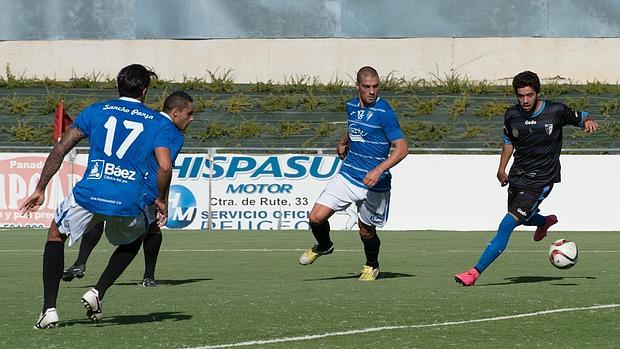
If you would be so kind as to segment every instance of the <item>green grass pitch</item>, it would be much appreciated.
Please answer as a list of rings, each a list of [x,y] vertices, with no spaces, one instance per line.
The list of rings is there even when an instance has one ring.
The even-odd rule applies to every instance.
[[[103,302],[103,320],[98,325],[89,321],[79,300],[82,294],[95,283],[114,248],[104,238],[93,252],[84,278],[61,284],[58,306],[61,324],[59,329],[37,330],[32,329],[42,302],[41,259],[46,230],[8,229],[0,231],[0,348],[160,348],[203,347],[246,344],[250,348],[464,348],[537,348],[549,347],[574,348],[618,348],[620,344],[620,233],[600,232],[555,232],[538,244],[531,239],[531,232],[514,232],[506,252],[482,275],[474,287],[462,287],[453,282],[452,275],[473,266],[494,232],[381,232],[381,278],[374,282],[363,282],[356,279],[364,260],[362,245],[356,232],[331,232],[336,251],[309,266],[300,266],[296,259],[314,241],[309,231],[166,231],[156,273],[161,286],[156,288],[142,288],[143,257],[142,252],[107,294]],[[580,247],[580,262],[571,270],[554,269],[547,259],[549,243],[560,238],[569,238]],[[65,250],[65,265],[71,264],[78,253],[75,246]],[[591,307],[595,305],[612,305],[607,308],[572,309]]]

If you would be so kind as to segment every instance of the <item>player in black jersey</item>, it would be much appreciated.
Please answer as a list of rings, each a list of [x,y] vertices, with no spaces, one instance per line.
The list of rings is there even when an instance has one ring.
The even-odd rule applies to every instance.
[[[534,72],[526,71],[515,76],[512,84],[519,103],[508,109],[504,115],[504,143],[501,154],[497,177],[502,186],[508,185],[508,212],[501,222],[496,235],[487,246],[475,267],[463,273],[454,275],[455,280],[463,286],[473,286],[480,274],[505,250],[512,231],[520,224],[537,227],[533,239],[540,242],[546,235],[548,229],[558,221],[556,215],[540,216],[538,206],[550,193],[555,183],[560,182],[560,163],[559,159],[562,145],[562,126],[570,125],[583,128],[587,132],[594,132],[598,127],[597,123],[585,112],[573,110],[563,104],[539,100],[540,82],[538,77]],[[509,160],[514,154],[514,160],[508,175],[505,170]]]

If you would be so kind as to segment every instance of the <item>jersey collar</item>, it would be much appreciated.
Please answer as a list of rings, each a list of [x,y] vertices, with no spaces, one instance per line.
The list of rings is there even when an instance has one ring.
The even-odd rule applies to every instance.
[[[373,104],[368,106],[364,106],[363,108],[370,108],[375,106],[380,99],[379,95]],[[358,97],[358,107],[361,108],[362,108],[362,103],[361,98]]]
[[[166,113],[162,111],[159,113],[162,115],[172,122],[172,120],[170,116]]]
[[[528,113],[525,113],[522,109],[520,105],[517,106],[519,106],[519,110],[525,115],[525,117],[529,119],[534,118],[538,116],[544,111],[545,105],[545,101],[543,100],[541,100],[541,104],[540,108],[536,111],[528,115]]]
[[[119,97],[119,99],[125,101],[130,102],[141,103],[140,101],[134,98],[122,96],[123,97]]]
[[[536,117],[541,114],[544,110],[545,106],[545,101],[543,100],[542,99],[540,108],[532,114],[532,117]]]

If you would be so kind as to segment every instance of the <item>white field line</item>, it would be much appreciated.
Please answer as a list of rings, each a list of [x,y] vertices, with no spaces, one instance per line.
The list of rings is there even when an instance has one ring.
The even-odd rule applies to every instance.
[[[247,346],[260,345],[310,340],[329,337],[352,335],[356,334],[377,332],[400,329],[413,329],[437,327],[496,321],[517,319],[518,318],[532,317],[550,314],[559,313],[581,311],[615,308],[620,306],[620,304],[608,304],[604,305],[596,305],[584,307],[566,308],[540,311],[528,313],[477,319],[452,321],[438,323],[411,325],[390,326],[374,327],[362,329],[337,332],[331,332],[319,334],[290,337],[285,337],[263,340],[256,340],[233,343],[226,344],[210,345],[199,347],[189,348],[192,349],[208,349],[225,348]]]
[[[307,249],[163,249],[159,252],[262,252],[301,252]],[[427,253],[439,254],[446,253],[479,253],[481,250],[435,250],[437,251],[423,250],[407,249],[408,252]],[[43,252],[43,249],[1,249],[0,253],[38,252]],[[539,253],[544,252],[547,250],[507,250],[502,253]],[[580,250],[579,253],[618,253],[618,250]],[[364,252],[360,249],[336,249],[335,252]],[[385,253],[393,252],[398,250],[382,249],[381,251]],[[98,249],[97,252],[108,252],[113,250],[105,249]],[[67,248],[64,250],[68,251],[77,250],[74,248]]]

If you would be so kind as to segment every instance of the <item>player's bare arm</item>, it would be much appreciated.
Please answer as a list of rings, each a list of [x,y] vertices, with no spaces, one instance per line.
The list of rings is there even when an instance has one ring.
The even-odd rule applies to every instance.
[[[157,182],[159,191],[159,197],[154,201],[158,211],[157,216],[158,226],[161,227],[166,224],[168,212],[167,211],[167,203],[169,188],[172,176],[172,165],[169,148],[165,147],[157,147],[155,150],[155,155],[159,166],[157,178]]]
[[[40,178],[33,193],[24,201],[20,207],[21,214],[37,211],[40,206],[45,202],[45,190],[50,180],[59,169],[66,154],[85,136],[79,128],[74,127],[68,129],[63,135],[59,142],[55,145],[47,159],[42,170]]]
[[[348,132],[346,132],[339,142],[336,150],[338,155],[341,160],[344,160],[348,151],[349,147],[349,137]]]
[[[368,172],[364,179],[364,184],[370,187],[374,186],[379,180],[381,175],[383,173],[396,165],[405,158],[408,154],[408,145],[406,139],[400,139],[392,142],[394,149],[391,153],[386,160],[381,163],[375,168]]]
[[[598,128],[598,124],[593,118],[589,117],[588,117],[584,120],[583,125],[584,123],[584,131],[587,132],[595,132]]]
[[[500,157],[500,161],[497,173],[497,178],[501,184],[502,187],[508,184],[508,175],[506,172],[506,168],[510,158],[511,158],[514,148],[512,144],[504,144],[502,148],[501,156]]]

